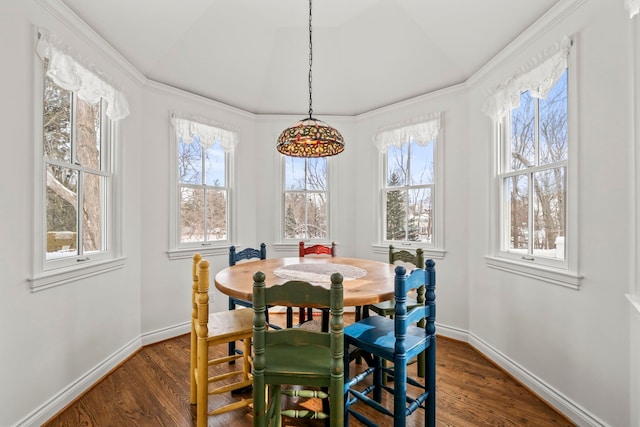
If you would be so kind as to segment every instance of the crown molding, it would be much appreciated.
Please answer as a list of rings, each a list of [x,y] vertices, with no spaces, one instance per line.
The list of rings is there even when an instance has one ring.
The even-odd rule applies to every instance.
[[[107,58],[122,71],[139,83],[146,84],[148,80],[145,76],[112,46],[107,42],[77,15],[63,3],[59,0],[35,0],[40,6],[56,18],[77,36],[93,47],[101,54]]]
[[[531,45],[568,16],[589,0],[561,0],[528,28],[511,42],[468,79],[464,84],[468,87],[472,86],[496,68],[505,62],[514,55]]]

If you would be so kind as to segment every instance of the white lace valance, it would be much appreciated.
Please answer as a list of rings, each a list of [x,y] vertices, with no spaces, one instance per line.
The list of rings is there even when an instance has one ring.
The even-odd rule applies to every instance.
[[[625,5],[630,14],[630,18],[633,18],[636,14],[640,13],[640,0],[625,0]]]
[[[512,110],[519,107],[521,93],[529,90],[533,97],[544,99],[567,67],[567,58],[572,44],[569,38],[565,37],[562,41],[551,46],[539,54],[529,63],[524,66],[513,76],[493,90],[489,95],[483,107],[482,111],[496,121],[500,120]]]
[[[381,152],[385,152],[393,145],[399,147],[409,141],[413,141],[420,145],[426,145],[437,138],[441,124],[441,113],[437,112],[427,116],[423,116],[389,126],[378,130],[375,134],[373,139],[376,146]]]
[[[57,85],[63,89],[76,92],[78,97],[90,103],[97,103],[102,97],[107,103],[107,116],[112,120],[117,121],[129,115],[129,108],[125,97],[107,77],[93,66],[85,63],[54,35],[43,29],[38,29],[38,41],[36,47],[36,51],[43,61],[46,57],[49,61],[46,73],[53,81]]]
[[[192,143],[197,140],[205,148],[213,145],[216,141],[220,142],[222,149],[226,152],[230,152],[234,150],[238,142],[237,132],[228,130],[212,124],[206,123],[206,119],[202,119],[197,120],[193,118],[188,118],[173,114],[171,120],[179,139],[188,144]]]

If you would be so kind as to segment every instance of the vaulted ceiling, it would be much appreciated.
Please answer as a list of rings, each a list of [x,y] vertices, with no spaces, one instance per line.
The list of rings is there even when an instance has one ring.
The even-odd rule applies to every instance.
[[[309,69],[308,0],[61,0],[76,14],[149,79],[254,113],[307,115],[309,106],[308,73]],[[313,58],[312,79],[314,115],[354,115],[460,83],[465,81],[560,0],[316,0],[313,4]]]

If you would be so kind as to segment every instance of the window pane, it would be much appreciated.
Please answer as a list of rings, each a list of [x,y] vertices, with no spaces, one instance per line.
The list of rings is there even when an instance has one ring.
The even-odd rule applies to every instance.
[[[326,158],[311,158],[307,160],[307,190],[326,191],[327,186],[326,184],[327,176],[327,172],[326,168],[327,162]]]
[[[565,70],[559,81],[554,86],[550,91],[546,99],[539,100],[539,128],[539,139],[540,163],[541,165],[567,160],[568,150],[567,119],[567,70]]]
[[[533,174],[534,184],[534,193],[533,197],[534,203],[534,232],[533,255],[564,259],[565,212],[566,171],[564,167],[541,171]]]
[[[84,253],[106,250],[103,246],[103,221],[101,213],[103,205],[102,206],[104,187],[103,178],[97,175],[84,172],[82,181],[83,185],[83,214],[82,218],[83,232],[83,239],[82,246]]]
[[[206,212],[207,234],[206,241],[222,240],[226,240],[227,236],[227,202],[226,191],[222,190],[213,190],[209,189],[205,191],[207,196],[206,205]]]
[[[507,206],[505,211],[506,219],[509,229],[509,249],[516,250],[523,250],[523,254],[528,252],[528,213],[529,209],[528,198],[528,180],[526,175],[520,175],[509,177],[504,180],[506,202]]]
[[[324,193],[309,193],[307,196],[307,238],[316,239],[326,238],[327,234],[327,207]]]
[[[180,183],[197,185],[202,183],[202,151],[199,143],[193,143],[187,144],[181,139],[179,139],[178,146],[178,158],[179,180]]]
[[[306,231],[306,217],[305,194],[303,193],[287,192],[289,193],[285,193],[284,203],[285,221],[285,238],[289,238],[302,239],[307,238]]]
[[[285,190],[301,190],[305,189],[305,159],[296,157],[285,156]]]
[[[76,162],[81,165],[99,170],[101,166],[100,161],[100,146],[99,142],[100,122],[100,103],[91,104],[77,97],[76,98],[76,144],[75,148],[76,152]]]
[[[226,169],[225,153],[218,141],[216,143],[206,149],[205,154],[205,185],[220,187],[224,187],[226,182],[225,175],[226,177],[225,167]]]
[[[387,156],[387,186],[402,186],[407,184],[408,174],[408,150],[409,144],[404,144],[400,147],[392,146],[388,149]]]
[[[193,242],[204,241],[204,190],[190,187],[180,186],[180,242]]]
[[[421,188],[408,190],[409,202],[408,206],[409,212],[407,222],[407,241],[432,242],[433,220],[433,201],[431,192],[431,188]]]
[[[528,91],[521,94],[519,108],[512,110],[511,115],[511,166],[512,170],[518,170],[535,165],[535,101]]]
[[[47,220],[46,235],[47,246],[46,251],[46,260],[51,259],[70,256],[74,256],[78,254],[77,234],[78,230],[77,195],[78,172],[70,169],[57,167],[49,165],[47,169],[47,190],[46,213]]]
[[[64,161],[71,163],[71,105],[72,93],[62,89],[53,83],[51,79],[46,76],[44,86],[44,105],[43,117],[44,155],[49,158]]]
[[[433,183],[434,172],[433,167],[433,150],[434,144],[430,143],[425,146],[421,146],[414,142],[412,142],[410,149],[411,156],[410,163],[410,185],[414,185],[429,184]]]
[[[386,240],[392,241],[397,240],[401,241],[406,239],[406,213],[407,191],[405,190],[386,191]]]

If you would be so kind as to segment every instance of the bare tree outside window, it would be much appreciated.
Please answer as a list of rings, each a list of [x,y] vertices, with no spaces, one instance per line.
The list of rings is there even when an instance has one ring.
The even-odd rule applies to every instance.
[[[433,204],[434,178],[434,140],[424,144],[419,144],[414,141],[409,141],[400,147],[392,145],[387,151],[386,160],[386,181],[384,189],[386,212],[385,240],[390,241],[424,242],[433,243],[434,208]]]
[[[567,113],[567,72],[566,70],[545,99],[534,98],[529,92],[522,93],[519,108],[512,110],[510,118],[510,159],[502,176],[505,201],[505,218],[508,222],[508,234],[505,249],[526,255],[565,259],[564,241],[566,226],[566,180],[568,152]]]
[[[106,193],[110,176],[103,146],[103,130],[108,120],[102,115],[103,102],[91,104],[78,97],[74,92],[65,90],[56,85],[49,77],[44,78],[43,127],[43,152],[46,170],[46,259],[53,259],[77,256],[106,250],[105,234],[106,226],[104,215]],[[47,60],[43,65],[47,70]]]
[[[327,162],[326,158],[309,158],[285,157],[284,188],[284,239],[328,239],[328,223]]]
[[[221,241],[228,239],[228,194],[229,190],[226,186],[227,162],[226,154],[219,140],[209,146],[203,146],[197,135],[193,135],[192,142],[187,143],[178,137],[178,190],[180,206],[180,242],[185,243]]]

